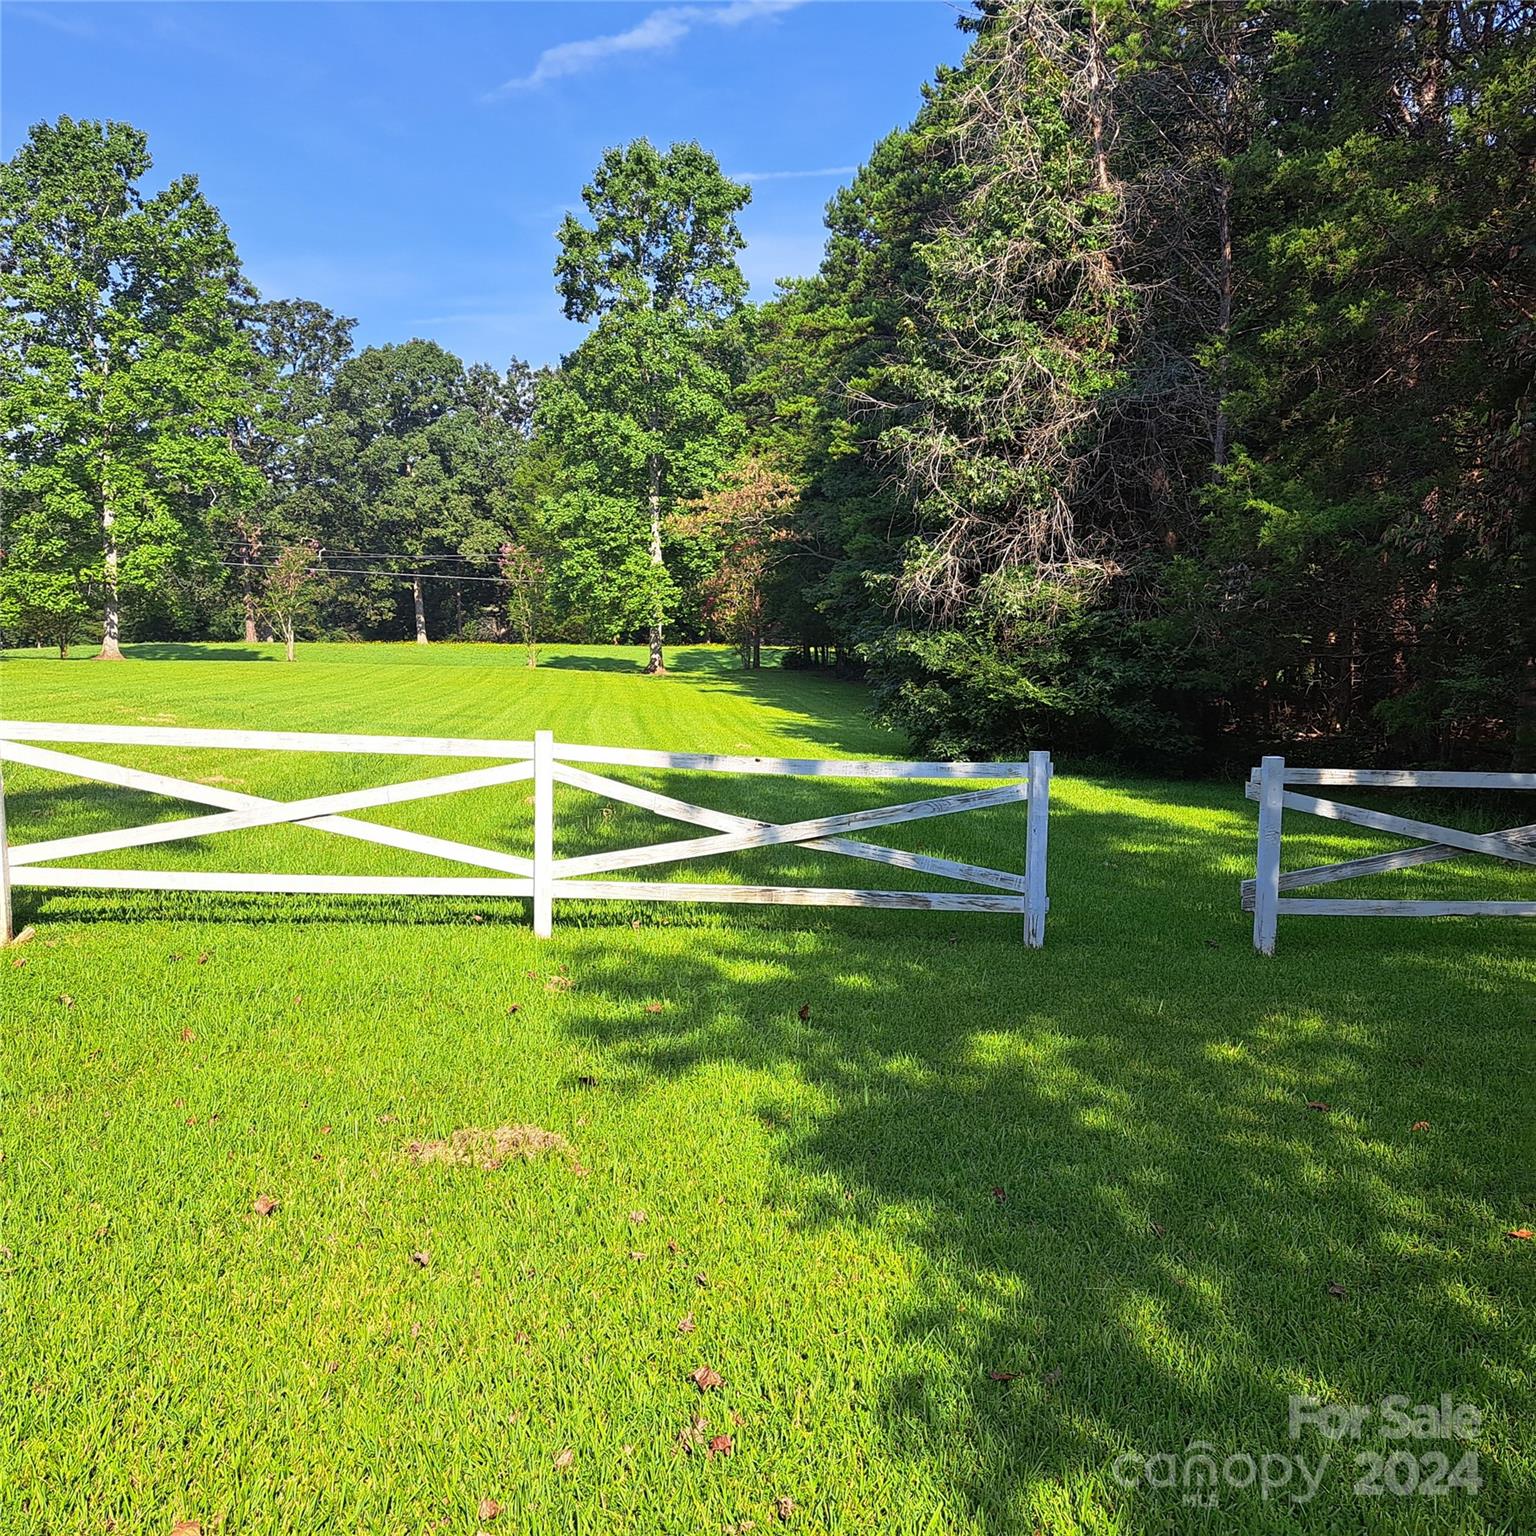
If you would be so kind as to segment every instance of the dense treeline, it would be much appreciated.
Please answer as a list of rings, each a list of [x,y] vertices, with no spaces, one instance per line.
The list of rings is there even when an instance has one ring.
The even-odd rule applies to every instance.
[[[264,301],[243,280],[227,230],[189,177],[147,198],[144,137],[121,125],[41,124],[0,176],[5,516],[0,621],[9,637],[65,639],[99,622],[108,654],[121,634],[497,638],[648,639],[655,670],[669,638],[727,637],[756,665],[766,639],[869,676],[879,708],[933,753],[1012,753],[1034,744],[1171,763],[1221,760],[1279,741],[1294,755],[1504,764],[1536,758],[1536,418],[1536,9],[1517,3],[1196,4],[1170,0],[980,0],[964,64],[938,73],[913,124],[882,141],[829,207],[822,269],[759,305],[746,303],[737,217],[748,197],[697,144],[611,150],[561,231],[556,286],[585,336],[555,371],[469,367],[427,340],[353,352],[350,322],[305,301]]]

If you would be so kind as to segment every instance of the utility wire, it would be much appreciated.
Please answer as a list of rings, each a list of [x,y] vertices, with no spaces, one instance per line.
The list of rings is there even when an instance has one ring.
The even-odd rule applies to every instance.
[[[499,577],[462,575],[426,572],[383,570],[376,568],[354,569],[338,568],[324,565],[323,557],[319,563],[326,575],[338,575],[380,577],[410,580],[431,580],[461,582],[471,582],[504,585],[506,579]],[[235,569],[269,570],[276,568],[276,562],[221,560],[215,563]]]
[[[421,555],[406,551],[380,552],[355,552],[339,551],[326,551],[340,559],[395,559],[437,561],[456,561],[474,563],[488,563],[487,558],[467,555],[462,553],[435,555]],[[228,551],[237,551],[245,547],[237,543],[226,543],[220,546]],[[248,563],[242,560],[235,563]]]

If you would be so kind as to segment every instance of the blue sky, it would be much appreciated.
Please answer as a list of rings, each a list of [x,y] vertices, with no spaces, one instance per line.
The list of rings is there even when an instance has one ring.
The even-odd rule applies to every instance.
[[[821,253],[823,204],[882,134],[910,120],[936,65],[958,60],[966,43],[949,0],[702,0],[686,4],[544,3],[262,3],[103,4],[5,0],[0,5],[0,151],[9,158],[35,120],[60,116],[123,119],[147,131],[156,166],[152,181],[194,170],[230,226],[249,275],[267,296],[313,298],[357,319],[359,345],[428,336],[473,361],[554,361],[581,333],[562,318],[552,285],[553,231],[606,147],[644,134],[659,144],[697,137],[730,173],[753,177],[744,264],[756,298],[770,294],[775,278],[812,271]]]

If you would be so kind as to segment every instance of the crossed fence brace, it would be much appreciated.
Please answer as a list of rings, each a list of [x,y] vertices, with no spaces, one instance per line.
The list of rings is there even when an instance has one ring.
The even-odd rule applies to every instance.
[[[0,942],[9,937],[11,885],[326,894],[505,896],[532,897],[534,933],[549,936],[554,898],[731,902],[1022,913],[1027,945],[1042,946],[1048,904],[1045,885],[1050,759],[1043,751],[1020,763],[899,763],[749,758],[556,744],[551,732],[537,732],[534,742],[0,722],[0,759],[214,807],[220,812],[7,848],[0,779]],[[517,759],[481,768],[366,789],[284,802],[29,745],[38,741]],[[399,877],[50,867],[44,862],[282,823],[293,824],[493,871],[496,877]],[[1019,779],[1013,784],[788,823],[772,823],[700,806],[572,766],[578,762],[715,772],[855,778]],[[782,844],[797,845],[986,887],[985,893],[901,891],[591,879],[593,875]],[[348,813],[530,779],[533,783],[533,858],[351,818]],[[991,807],[1028,799],[1026,866],[1024,875],[855,840],[846,833]],[[557,782],[715,831],[715,835],[560,859],[554,857],[553,788]]]
[[[1279,915],[1346,916],[1536,916],[1536,901],[1452,900],[1367,900],[1282,898],[1281,892],[1440,862],[1474,852],[1525,865],[1536,865],[1536,823],[1484,835],[1286,790],[1287,785],[1321,786],[1348,785],[1386,788],[1536,789],[1536,773],[1489,773],[1424,770],[1288,768],[1282,756],[1266,756],[1250,776],[1244,794],[1260,806],[1256,877],[1241,883],[1242,909],[1254,912],[1254,947],[1263,954],[1274,954]],[[1282,816],[1286,808],[1410,838],[1430,839],[1413,847],[1285,873],[1280,872]]]

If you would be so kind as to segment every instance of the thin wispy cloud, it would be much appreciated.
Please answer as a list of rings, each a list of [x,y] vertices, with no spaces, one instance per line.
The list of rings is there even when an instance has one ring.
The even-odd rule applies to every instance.
[[[7,17],[29,21],[68,35],[83,39],[97,37],[97,28],[86,19],[67,13],[62,6],[40,6],[9,4],[4,8]]]
[[[806,169],[787,169],[764,171],[732,171],[727,174],[730,180],[749,183],[839,177],[854,174],[859,168],[855,165],[838,166]]]
[[[698,27],[734,27],[796,8],[807,0],[730,0],[723,4],[693,4],[668,6],[649,12],[637,24],[621,32],[570,41],[544,49],[528,74],[507,80],[484,97],[493,101],[515,92],[534,89],[555,80],[583,74],[616,57],[662,52],[673,48]]]

